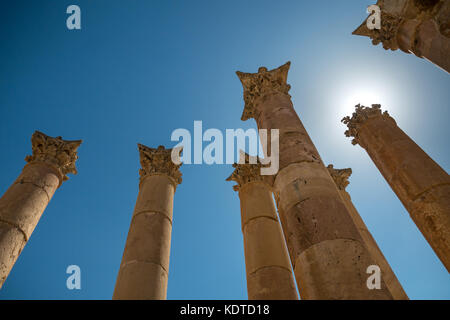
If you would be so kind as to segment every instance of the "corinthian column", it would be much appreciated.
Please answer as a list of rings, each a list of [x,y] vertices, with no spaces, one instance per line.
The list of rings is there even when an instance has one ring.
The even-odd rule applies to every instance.
[[[342,121],[349,127],[345,133],[347,137],[353,137],[352,144],[358,144],[365,149],[379,170],[403,204],[417,226],[448,270],[450,271],[450,176],[421,149],[415,142],[398,127],[395,121],[386,111],[382,113],[380,105],[373,103],[372,107],[356,106],[356,110],[351,117],[345,117]]]
[[[112,299],[125,299],[158,300],[166,299],[168,278],[174,195],[177,185],[182,182],[180,168],[181,164],[174,164],[171,159],[171,149],[165,149],[162,145],[155,149],[139,144],[141,168],[139,172],[140,176],[139,192],[131,222],[127,239]]]
[[[401,285],[386,259],[368,229],[355,207],[348,192],[346,191],[346,187],[349,183],[348,179],[353,171],[349,168],[345,169],[334,169],[332,165],[328,165],[328,169],[330,173],[349,212],[354,223],[357,227],[360,234],[367,248],[377,264],[380,268],[384,280],[389,291],[395,300],[409,300]]]
[[[366,20],[352,34],[370,37],[374,45],[382,43],[384,49],[389,50],[395,50],[400,49],[407,53],[414,53],[417,57],[427,59],[448,72],[450,72],[450,1],[446,0],[416,1],[418,0],[404,0],[390,1],[378,0],[377,4],[381,10],[381,28],[370,30],[367,26]]]
[[[298,300],[290,263],[281,229],[273,201],[271,187],[271,176],[264,176],[260,175],[261,164],[250,164],[247,160],[245,164],[234,164],[235,171],[226,181],[235,181],[239,184],[233,187],[239,194],[241,209],[241,219],[244,242],[244,248],[246,268],[248,299],[253,300]]]
[[[322,162],[318,153],[295,111],[288,93],[290,86],[286,83],[290,62],[272,71],[260,67],[258,73],[237,73],[243,85],[245,106],[242,119],[255,118],[259,129],[279,129],[279,169],[273,185],[281,222],[299,290],[302,299],[392,299],[383,281],[380,290],[369,290],[366,284],[367,277],[366,269],[375,262],[370,255],[327,169]]]
[[[2,286],[25,245],[29,239],[47,205],[57,189],[61,186],[62,182],[68,179],[66,174],[71,173],[76,174],[75,162],[78,158],[77,150],[82,141],[66,141],[59,137],[53,138],[37,131],[32,136],[32,155],[25,158],[26,164],[21,174],[0,199],[0,287]]]

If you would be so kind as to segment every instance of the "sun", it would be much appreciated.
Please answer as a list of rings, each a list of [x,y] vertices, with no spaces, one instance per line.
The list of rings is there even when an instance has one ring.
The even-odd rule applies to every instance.
[[[330,92],[330,100],[334,102],[329,105],[328,114],[326,123],[328,131],[341,135],[346,126],[341,123],[342,119],[347,116],[351,116],[355,110],[355,106],[359,104],[369,107],[373,104],[380,104],[384,110],[388,105],[389,107],[388,111],[392,109],[392,93],[386,82],[375,83],[374,81],[364,79],[351,81],[348,79],[345,81],[337,82],[333,89]]]
[[[370,106],[373,104],[382,104],[386,100],[384,92],[380,91],[379,88],[375,89],[371,87],[359,87],[349,91],[340,100],[341,105],[338,107],[339,112],[339,116],[350,116],[354,112],[356,104],[360,104],[366,106]]]

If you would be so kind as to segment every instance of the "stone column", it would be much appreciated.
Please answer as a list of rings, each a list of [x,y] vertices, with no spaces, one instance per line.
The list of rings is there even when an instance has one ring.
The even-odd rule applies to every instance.
[[[54,138],[37,131],[32,136],[32,155],[25,158],[27,163],[19,176],[0,199],[0,287],[2,286],[25,245],[29,239],[47,205],[57,189],[61,186],[62,182],[68,179],[66,174],[71,173],[76,174],[75,162],[78,158],[77,150],[82,141],[66,141],[59,137]]]
[[[172,149],[165,149],[162,145],[155,149],[139,144],[141,168],[139,172],[140,176],[139,192],[131,222],[127,239],[112,299],[155,300],[161,300],[166,299],[168,278],[174,195],[177,185],[182,182],[180,168],[181,164],[174,164],[171,159]]]
[[[445,266],[450,272],[450,176],[421,149],[415,142],[398,127],[395,121],[386,111],[382,113],[380,105],[375,104],[371,107],[357,106],[351,118],[346,116],[342,121],[349,127],[345,134],[349,137],[353,137],[352,144],[358,144],[365,149],[379,170],[403,204],[413,220]]]
[[[367,26],[366,20],[352,33],[355,35],[366,36],[371,38],[374,45],[382,43],[384,49],[389,50],[395,50],[400,49],[407,53],[412,53],[421,58],[425,58],[450,73],[450,1],[446,0],[431,0],[427,1],[407,0],[389,1],[379,0],[377,3],[381,10],[381,28],[370,30]]]
[[[247,161],[243,164],[234,164],[235,171],[226,181],[235,181],[239,184],[234,186],[234,190],[239,192],[241,211],[241,220],[244,243],[248,298],[252,300],[298,300],[298,296],[286,247],[272,197],[271,184],[272,176],[264,176],[260,174],[261,163],[251,164]],[[250,159],[247,154],[246,159]]]
[[[290,86],[286,83],[290,62],[272,71],[260,67],[258,73],[237,73],[243,85],[245,106],[242,121],[253,117],[256,121],[259,129],[279,129],[279,170],[274,181],[274,190],[280,218],[301,298],[306,299],[392,299],[383,281],[380,290],[368,290],[366,283],[368,266],[375,264],[366,247],[327,169],[322,162],[318,153],[295,111],[288,93]]]
[[[396,276],[368,229],[355,207],[348,192],[346,191],[346,187],[349,183],[348,179],[353,171],[349,168],[345,169],[334,169],[332,165],[328,165],[328,169],[350,214],[353,221],[357,227],[360,234],[367,248],[377,264],[380,268],[382,276],[389,291],[395,300],[408,300],[408,298]]]

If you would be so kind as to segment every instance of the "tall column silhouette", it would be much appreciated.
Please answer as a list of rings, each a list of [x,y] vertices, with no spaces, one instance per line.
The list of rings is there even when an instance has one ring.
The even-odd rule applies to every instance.
[[[425,58],[450,73],[450,1],[446,0],[435,0],[421,1],[413,0],[391,1],[378,0],[377,4],[380,9],[380,28],[369,29],[367,25],[367,19],[352,33],[355,35],[365,36],[371,38],[374,45],[382,43],[384,49],[393,51],[399,49],[406,53],[412,53],[420,58]]]
[[[177,185],[182,182],[180,168],[181,164],[174,164],[171,159],[172,149],[165,149],[162,145],[155,149],[139,144],[141,168],[139,172],[140,176],[139,192],[131,222],[127,239],[112,299],[166,300],[168,278],[174,195]]]
[[[381,288],[377,290],[370,290],[367,285],[367,268],[375,263],[368,251],[327,169],[322,162],[318,153],[295,111],[289,93],[290,86],[286,83],[290,62],[278,68],[270,71],[261,66],[256,74],[237,72],[243,85],[245,105],[242,120],[255,119],[259,129],[279,129],[279,170],[274,181],[274,190],[281,222],[299,290],[302,299],[393,299],[382,280]],[[266,148],[265,155],[278,151]]]
[[[408,300],[408,298],[396,276],[371,234],[354,205],[349,194],[346,190],[347,185],[350,184],[348,180],[352,172],[351,168],[341,169],[335,169],[332,165],[328,165],[328,169],[332,177],[335,182],[341,196],[351,215],[353,221],[357,227],[366,246],[380,268],[382,273],[383,278],[389,291],[395,300]]]
[[[351,117],[346,117],[341,121],[349,127],[345,133],[347,137],[353,137],[352,144],[358,144],[365,149],[381,173],[403,204],[417,226],[448,270],[450,272],[450,176],[434,161],[404,132],[398,127],[395,121],[386,111],[382,113],[380,104],[373,104],[372,107],[356,106],[356,110]]]
[[[59,137],[54,138],[37,131],[32,136],[32,155],[25,158],[27,163],[19,176],[0,199],[0,287],[2,286],[39,221],[41,216],[55,192],[67,178],[68,173],[76,174],[75,162],[78,158],[77,150],[82,141],[66,141]]]
[[[247,161],[242,164],[234,164],[234,171],[227,181],[235,181],[239,183],[232,188],[239,193],[241,212],[241,219],[244,244],[244,249],[246,269],[248,298],[252,300],[299,300],[284,239],[277,215],[272,196],[271,185],[272,177],[261,175],[261,163],[251,164]],[[246,160],[251,158],[246,154]]]

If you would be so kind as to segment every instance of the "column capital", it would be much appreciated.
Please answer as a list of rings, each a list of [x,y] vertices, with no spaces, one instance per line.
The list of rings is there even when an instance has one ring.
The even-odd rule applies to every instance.
[[[275,69],[268,71],[266,67],[260,67],[257,73],[245,73],[238,71],[236,72],[243,86],[244,91],[243,93],[245,105],[241,120],[245,121],[251,118],[254,118],[256,114],[256,102],[259,98],[263,99],[268,96],[277,93],[288,94],[290,87],[287,83],[287,77],[290,66],[290,62],[287,63]]]
[[[344,117],[341,121],[342,123],[346,124],[348,128],[345,132],[346,137],[353,137],[352,144],[355,145],[359,143],[359,130],[362,125],[369,119],[377,117],[381,117],[386,120],[391,121],[396,124],[395,120],[391,117],[387,111],[381,112],[381,104],[374,104],[370,107],[366,107],[359,104],[355,106],[355,112],[353,112],[352,117],[348,116]]]
[[[389,50],[396,50],[399,48],[408,53],[412,52],[421,57],[416,47],[416,41],[417,27],[424,21],[431,19],[437,24],[438,29],[445,30],[447,19],[442,17],[448,17],[448,6],[443,0],[430,0],[426,1],[410,0],[392,1],[378,0],[376,5],[381,9],[381,28],[370,30],[367,26],[367,18],[352,34],[357,35],[366,36],[372,39],[372,43],[375,45],[382,43],[384,49]],[[405,40],[405,32],[408,34]]]
[[[403,21],[403,18],[383,11],[381,11],[381,28],[369,30],[366,23],[367,19],[352,33],[353,35],[366,36],[372,39],[372,44],[375,45],[382,43],[383,48],[386,50],[391,50],[396,51],[399,47],[397,40],[397,35],[400,27]]]
[[[348,179],[352,173],[352,169],[351,168],[339,169],[335,169],[331,163],[327,167],[328,170],[335,183],[339,190],[345,190],[346,187],[349,183]]]
[[[181,167],[181,163],[176,165],[172,160],[171,154],[173,149],[167,149],[163,146],[159,146],[158,148],[150,148],[142,144],[138,144],[140,156],[141,169],[139,171],[140,179],[141,183],[145,177],[151,175],[160,174],[167,175],[173,182],[175,186],[182,182],[182,174],[179,169]]]
[[[231,175],[225,181],[234,181],[239,184],[233,186],[233,191],[239,191],[245,184],[256,181],[260,181],[265,183],[271,186],[272,182],[273,176],[261,175],[261,168],[264,167],[259,158],[255,156],[250,156],[245,152],[245,163],[235,163],[232,165],[235,169]]]
[[[67,173],[77,174],[77,170],[75,164],[78,158],[77,151],[83,140],[72,140],[74,141],[64,140],[59,136],[55,138],[48,136],[41,132],[35,131],[32,136],[31,140],[32,144],[32,155],[26,156],[25,161],[29,163],[43,162],[49,164],[58,169],[61,174],[62,180],[61,182],[68,180]]]

